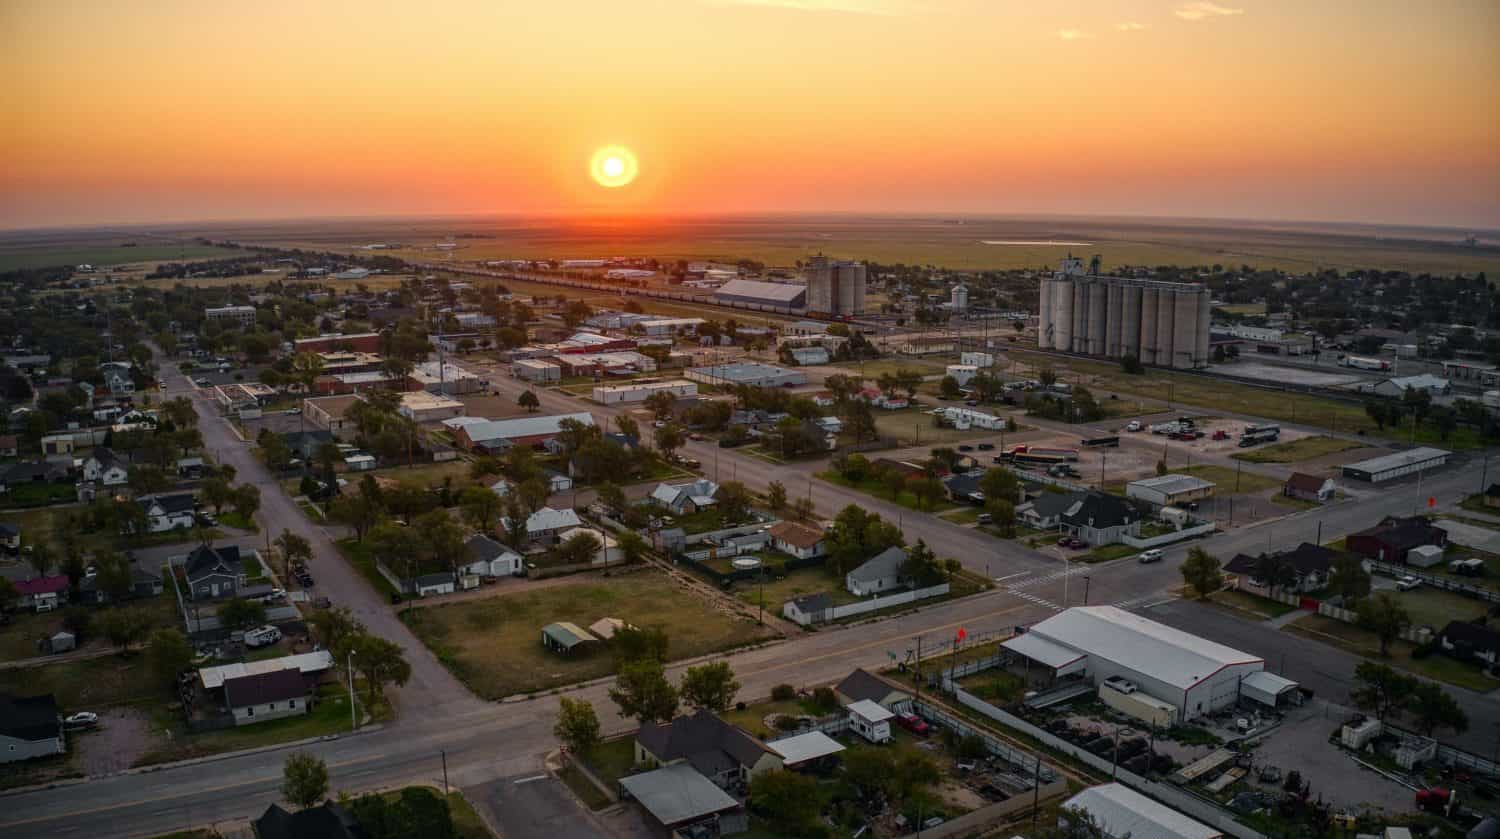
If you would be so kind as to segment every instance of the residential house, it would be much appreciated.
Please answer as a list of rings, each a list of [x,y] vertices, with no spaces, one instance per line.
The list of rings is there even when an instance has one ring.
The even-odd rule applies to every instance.
[[[663,483],[658,485],[653,491],[650,497],[653,502],[664,507],[676,515],[686,515],[698,512],[713,506],[716,502],[714,497],[719,489],[717,484],[707,479],[699,479],[690,483],[674,485]]]
[[[195,523],[196,498],[191,492],[143,496],[137,500],[145,512],[147,519],[147,533],[157,533],[191,528]]]
[[[1141,515],[1138,510],[1122,498],[1092,489],[1067,509],[1060,517],[1061,525],[1069,534],[1094,546],[1099,546],[1120,542],[1125,535],[1139,536]]]
[[[1445,651],[1460,659],[1472,658],[1481,660],[1493,667],[1500,658],[1500,633],[1487,625],[1468,621],[1450,621],[1439,634],[1440,644]]]
[[[26,697],[0,694],[0,762],[16,762],[32,758],[66,753],[66,747],[58,706],[52,694]]]
[[[128,371],[111,370],[104,372],[105,386],[113,397],[127,396],[134,393],[136,389],[132,378]]]
[[[132,557],[129,567],[131,581],[127,599],[136,599],[158,596],[165,592],[161,573],[151,571],[152,566]],[[81,602],[93,605],[103,605],[109,603],[112,598],[98,586],[98,574],[88,574],[79,581],[78,596]]]
[[[887,410],[900,410],[910,407],[910,400],[895,393],[886,393],[877,388],[864,388],[857,396],[874,407]]]
[[[1306,501],[1325,502],[1332,498],[1335,491],[1335,483],[1331,478],[1314,476],[1307,473],[1293,472],[1283,485],[1283,496]]]
[[[700,710],[691,715],[678,717],[668,723],[645,722],[639,729],[635,743],[635,763],[652,767],[686,763],[720,787],[728,789],[746,785],[759,774],[781,768],[781,758],[762,742],[743,730],[724,721],[711,711]]]
[[[537,541],[549,544],[557,544],[559,535],[563,532],[581,526],[582,523],[574,509],[556,509],[544,506],[529,516],[524,524],[528,541]],[[511,524],[508,519],[501,522],[508,532],[511,528]]]
[[[844,426],[843,420],[836,416],[822,416],[810,420],[821,432],[831,435],[836,435],[842,433]]]
[[[19,595],[17,605],[23,609],[46,609],[49,605],[53,608],[66,602],[70,588],[70,580],[66,575],[56,574],[24,580],[16,580],[12,582]]]
[[[270,805],[262,816],[252,822],[256,839],[365,839],[367,833],[348,810],[330,800],[326,800],[322,805],[289,813],[277,804]]]
[[[1288,583],[1276,586],[1277,590],[1292,593],[1304,593],[1318,590],[1327,585],[1329,574],[1339,555],[1336,551],[1304,541],[1297,548],[1272,555],[1274,559],[1289,569]],[[1258,575],[1263,571],[1261,558],[1239,553],[1225,565],[1224,571],[1245,576],[1253,585],[1268,589],[1269,580],[1260,579]]]
[[[1484,506],[1492,508],[1500,508],[1500,483],[1492,483],[1486,489],[1482,497],[1482,501]]]
[[[796,522],[782,521],[771,527],[769,531],[773,548],[799,559],[807,559],[823,556],[826,552],[825,533],[820,529]]]
[[[573,479],[567,475],[552,469],[543,469],[543,478],[547,483],[549,494],[554,494],[571,490],[574,485]]]
[[[1405,517],[1387,516],[1377,526],[1349,535],[1346,539],[1346,547],[1350,552],[1391,564],[1406,564],[1408,553],[1413,549],[1430,545],[1440,547],[1446,547],[1448,536],[1446,531],[1433,525],[1427,518],[1419,516]]]
[[[18,456],[19,450],[19,439],[17,435],[0,435],[0,457],[14,457]]]
[[[912,694],[863,669],[856,669],[836,685],[834,690],[841,703],[846,706],[858,701],[870,701],[894,713],[910,712],[912,705]]]
[[[234,544],[215,548],[208,545],[199,545],[185,559],[182,565],[188,590],[187,595],[189,599],[196,601],[233,598],[245,584],[244,566],[240,556],[240,548]]]
[[[948,499],[954,502],[981,505],[985,502],[985,495],[980,489],[980,484],[988,470],[980,468],[946,476],[941,480]]]
[[[17,553],[21,546],[21,526],[7,523],[0,523],[0,549],[12,554]]]
[[[901,572],[908,558],[906,553],[902,548],[893,546],[853,569],[846,574],[846,589],[859,597],[873,596],[898,589],[906,588],[908,582]]]
[[[307,398],[302,401],[301,416],[315,428],[325,430],[338,440],[351,440],[356,436],[357,430],[349,410],[364,401],[363,397],[354,394]]]
[[[179,478],[190,480],[197,480],[203,477],[206,466],[204,459],[200,457],[188,457],[176,460],[176,471]]]
[[[1019,520],[1027,526],[1039,530],[1053,530],[1061,526],[1063,514],[1083,498],[1083,493],[1064,493],[1044,491],[1031,500],[1016,507],[1016,513]]]
[[[298,669],[284,669],[227,679],[223,683],[225,707],[232,713],[236,727],[276,719],[307,714],[311,708],[313,690],[311,681]]]
[[[44,461],[29,461],[0,466],[0,493],[7,492],[20,485],[31,483],[56,483],[68,479],[68,468],[60,463]]]
[[[772,412],[761,409],[753,409],[745,410],[737,409],[732,411],[727,422],[727,427],[744,427],[754,436],[769,430],[790,414],[783,412]]]
[[[94,482],[103,486],[119,486],[128,483],[129,463],[121,458],[110,448],[101,446],[95,448],[83,465],[83,479],[88,482]]]
[[[485,453],[501,453],[515,445],[543,448],[552,446],[561,430],[563,421],[572,420],[587,426],[595,425],[592,414],[585,412],[567,414],[496,420],[466,417],[443,421],[443,425],[452,429],[456,441],[463,447],[471,451]]]
[[[805,627],[825,620],[827,611],[834,606],[831,596],[826,592],[819,592],[813,594],[803,595],[784,602],[782,610],[783,617]]]
[[[456,579],[452,572],[445,571],[420,575],[413,579],[411,586],[413,592],[419,597],[435,596],[454,593],[456,589]]]
[[[495,540],[483,534],[477,534],[470,537],[465,544],[468,561],[459,571],[464,574],[470,574],[482,577],[495,577],[516,576],[522,574],[524,569],[524,560],[519,554]]]

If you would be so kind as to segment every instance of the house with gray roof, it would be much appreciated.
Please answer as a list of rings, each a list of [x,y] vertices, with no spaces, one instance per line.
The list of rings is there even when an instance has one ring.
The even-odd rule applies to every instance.
[[[656,833],[665,836],[727,836],[745,832],[748,828],[748,817],[743,806],[734,798],[689,765],[679,763],[622,778],[619,782],[622,798],[639,802]]]
[[[834,690],[841,703],[846,706],[855,702],[864,701],[873,702],[894,713],[902,713],[911,710],[912,694],[861,668],[853,671],[835,686]]]
[[[499,577],[520,575],[524,567],[523,558],[517,553],[501,543],[483,534],[475,534],[466,541],[465,546],[468,562],[460,569],[461,573],[476,575],[482,577]]]
[[[715,496],[719,489],[717,484],[707,479],[699,479],[689,483],[676,485],[664,483],[659,484],[653,491],[650,497],[651,501],[664,507],[677,515],[691,514],[711,507],[716,503]]]
[[[825,613],[834,605],[831,596],[826,591],[804,595],[784,602],[782,611],[783,617],[805,627],[825,620]]]
[[[215,548],[207,545],[199,545],[186,558],[182,564],[187,586],[188,598],[195,601],[234,598],[245,584],[244,566],[240,556],[240,548],[232,544]]]
[[[859,597],[873,596],[906,587],[907,581],[902,574],[902,569],[908,558],[906,553],[902,548],[893,546],[867,561],[846,574],[846,589]]]
[[[724,721],[710,710],[700,710],[691,715],[678,717],[668,723],[644,723],[637,734],[635,744],[635,760],[638,765],[659,766],[686,763],[720,787],[726,789],[749,783],[752,778],[763,772],[781,768],[781,761],[774,751],[744,730]]]
[[[1124,535],[1139,536],[1142,515],[1132,504],[1117,496],[1094,490],[1088,492],[1074,502],[1060,517],[1061,524],[1069,534],[1095,547],[1121,542]]]
[[[1082,498],[1082,493],[1061,493],[1044,491],[1034,499],[1018,506],[1016,512],[1018,519],[1028,526],[1040,530],[1052,530],[1060,526],[1062,515]]]

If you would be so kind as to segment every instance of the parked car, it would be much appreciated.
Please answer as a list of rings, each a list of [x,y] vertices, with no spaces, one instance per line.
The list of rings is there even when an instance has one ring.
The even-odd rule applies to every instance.
[[[1164,556],[1163,550],[1158,549],[1149,549],[1138,555],[1138,561],[1142,564],[1154,563],[1162,560]]]
[[[1089,543],[1081,539],[1075,538],[1071,538],[1068,543],[1068,547],[1073,549],[1080,550],[1085,549],[1089,547]]]
[[[976,518],[976,523],[982,525],[993,523],[993,516],[989,513],[979,513]]]
[[[1143,428],[1143,424],[1137,420],[1131,420],[1125,427],[1126,432],[1140,432]]]
[[[979,405],[978,400],[973,399],[969,399],[965,401],[965,405],[970,407],[974,407]]]
[[[897,714],[896,719],[897,724],[918,736],[925,737],[931,732],[931,726],[924,720],[918,716],[909,712]]]
[[[702,441],[706,439],[701,433],[693,432],[688,434],[688,439],[694,441]]]
[[[962,444],[957,447],[957,450],[961,452],[969,452],[974,450],[974,446],[966,444]]]
[[[98,724],[98,716],[95,712],[81,711],[64,718],[64,726],[71,728],[81,728],[92,727]]]
[[[986,442],[981,443],[977,444],[977,449],[981,451],[989,451],[995,449],[995,444]]]
[[[1398,578],[1396,582],[1396,588],[1401,591],[1409,591],[1419,587],[1422,582],[1418,579],[1409,575]]]
[[[1062,547],[1069,547],[1072,541],[1072,537],[1064,536],[1057,539],[1055,545]]]

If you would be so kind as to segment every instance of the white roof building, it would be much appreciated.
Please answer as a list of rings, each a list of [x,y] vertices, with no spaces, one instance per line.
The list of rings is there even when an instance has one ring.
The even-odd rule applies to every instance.
[[[1109,677],[1119,677],[1135,683],[1143,692],[1178,708],[1183,719],[1190,719],[1235,704],[1241,694],[1241,678],[1265,668],[1262,659],[1111,606],[1073,607],[1032,626],[1027,632],[1003,643],[1007,649],[1057,670],[1059,676],[1082,669],[1096,685]]]
[[[201,668],[199,672],[200,679],[205,689],[212,690],[220,688],[226,680],[290,669],[297,669],[304,674],[320,673],[333,667],[332,653],[324,650],[314,652],[250,662],[237,663]]]
[[[1119,783],[1110,783],[1086,789],[1063,803],[1063,810],[1078,809],[1092,816],[1108,837],[1136,837],[1140,839],[1219,839],[1224,836],[1223,832],[1201,823]]]

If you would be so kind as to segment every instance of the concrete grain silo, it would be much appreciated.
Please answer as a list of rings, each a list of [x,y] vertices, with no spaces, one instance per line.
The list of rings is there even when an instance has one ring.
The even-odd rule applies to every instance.
[[[1146,287],[1141,289],[1141,322],[1139,343],[1140,347],[1140,358],[1144,364],[1153,365],[1157,363],[1157,318],[1159,289]]]
[[[1118,358],[1121,354],[1120,346],[1121,342],[1121,329],[1124,314],[1122,304],[1124,287],[1117,283],[1110,283],[1107,288],[1107,308],[1104,353],[1108,358]]]
[[[1120,347],[1120,355],[1133,354],[1140,358],[1142,299],[1142,289],[1137,285],[1130,285],[1122,288],[1123,299]]]
[[[1053,283],[1053,316],[1055,327],[1052,348],[1058,351],[1072,351],[1074,283],[1071,279],[1060,278]]]
[[[1170,289],[1161,289],[1158,295],[1157,304],[1156,364],[1160,366],[1172,366],[1174,357],[1175,325],[1175,296]]]
[[[1052,286],[1055,280],[1045,277],[1040,280],[1039,291],[1038,324],[1038,348],[1045,349],[1052,346],[1053,332]]]
[[[1199,346],[1198,323],[1198,298],[1203,295],[1183,291],[1175,292],[1174,339],[1175,353],[1170,366],[1190,369],[1196,366],[1196,356]]]
[[[1088,311],[1088,298],[1087,289],[1082,280],[1075,279],[1071,284],[1072,294],[1072,327],[1071,334],[1072,342],[1067,351],[1081,353],[1086,352],[1086,332],[1088,325],[1087,315]]]
[[[1210,296],[1206,288],[1198,297],[1198,320],[1200,332],[1199,337],[1198,356],[1196,360],[1195,367],[1207,366],[1211,360],[1211,334],[1208,326],[1211,321],[1211,312],[1212,306]]]
[[[1108,304],[1108,287],[1104,281],[1092,280],[1088,287],[1089,298],[1087,339],[1085,353],[1097,356],[1105,354],[1105,342],[1109,309]]]

